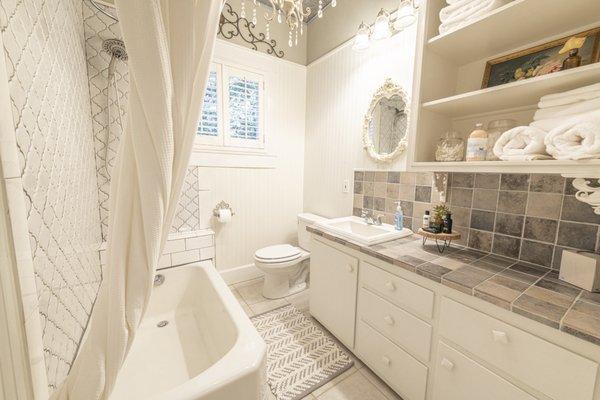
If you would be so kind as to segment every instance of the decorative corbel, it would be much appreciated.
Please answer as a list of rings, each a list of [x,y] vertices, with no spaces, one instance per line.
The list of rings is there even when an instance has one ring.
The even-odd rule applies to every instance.
[[[600,179],[598,179],[598,186],[591,186],[591,181],[584,178],[575,178],[572,183],[574,188],[578,190],[575,196],[579,201],[589,204],[593,209],[595,214],[600,215]]]

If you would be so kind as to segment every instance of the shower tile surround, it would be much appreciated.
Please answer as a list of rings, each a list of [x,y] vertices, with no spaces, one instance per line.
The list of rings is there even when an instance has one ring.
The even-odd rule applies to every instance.
[[[118,26],[84,2],[76,0],[25,0],[0,2],[0,25],[16,138],[20,175],[17,179],[23,194],[23,224],[27,225],[28,237],[14,239],[28,241],[32,256],[18,268],[33,268],[41,331],[26,331],[35,337],[31,343],[41,342],[40,348],[30,348],[30,354],[42,354],[46,377],[34,383],[54,390],[67,375],[88,323],[102,277],[101,260],[105,252],[99,250],[106,238],[107,204],[110,181],[104,162],[107,154],[109,172],[113,165],[122,129],[116,116],[118,107],[123,118],[127,101],[128,76],[125,64],[118,62],[115,69],[119,100],[117,104],[111,88],[110,108],[107,103],[106,89],[109,58],[101,49],[103,39],[120,37]],[[214,257],[214,240],[211,232],[200,231],[198,168],[190,167],[186,177],[165,253],[160,262],[160,268]],[[109,109],[111,118],[107,149],[107,118]],[[36,309],[28,299],[26,312]],[[182,239],[186,248],[179,252]],[[26,314],[26,320],[34,317]]]
[[[0,6],[0,29],[4,45],[3,53],[6,63],[12,112],[15,129],[24,203],[23,224],[27,224],[33,270],[37,292],[41,332],[27,331],[28,335],[41,335],[47,382],[35,382],[37,386],[47,384],[51,391],[66,377],[88,322],[102,276],[97,247],[101,239],[88,81],[83,43],[82,2],[76,0],[54,1],[26,1],[1,1]],[[26,320],[36,316],[26,314]],[[33,354],[37,354],[37,349],[30,349]],[[21,263],[18,268],[29,267]]]
[[[446,202],[452,212],[455,230],[463,236],[457,243],[474,249],[520,260],[549,268],[559,269],[562,251],[566,249],[583,250],[600,253],[600,216],[594,214],[591,207],[577,200],[570,180],[559,175],[527,174],[449,173]],[[354,171],[354,190],[353,215],[360,216],[363,208],[384,216],[385,222],[393,224],[396,202],[400,201],[405,215],[405,225],[416,231],[421,227],[423,212],[430,209],[439,201],[439,196],[432,182],[432,173],[415,173],[384,171]]]
[[[102,240],[106,241],[108,229],[108,207],[110,184],[110,175],[115,162],[126,113],[128,94],[129,77],[126,63],[119,61],[115,62],[114,77],[116,84],[116,93],[114,87],[108,88],[108,69],[111,57],[102,49],[104,39],[122,38],[119,24],[91,6],[88,2],[84,2],[83,9],[83,19],[85,39],[85,48],[89,82],[90,100],[92,116],[100,214],[102,229]],[[190,167],[185,179],[180,200],[175,214],[171,233],[191,232],[200,230],[198,171],[198,167]]]

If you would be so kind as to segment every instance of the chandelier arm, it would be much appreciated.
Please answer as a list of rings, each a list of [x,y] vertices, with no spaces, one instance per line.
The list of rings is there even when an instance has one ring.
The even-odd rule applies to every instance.
[[[271,6],[271,10],[272,10],[271,14],[269,16],[269,10],[265,11],[264,16],[265,20],[266,20],[269,22],[273,20],[276,14],[277,8],[276,3],[275,5],[275,0],[269,0]]]

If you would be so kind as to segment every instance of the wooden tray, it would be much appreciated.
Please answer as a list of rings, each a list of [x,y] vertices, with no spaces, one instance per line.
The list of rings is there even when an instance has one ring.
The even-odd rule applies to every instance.
[[[461,239],[461,234],[456,232],[450,233],[433,233],[425,231],[422,228],[418,230],[417,234],[423,237],[423,245],[427,244],[426,243],[427,239],[434,239],[439,252],[442,253],[450,246],[452,241]]]

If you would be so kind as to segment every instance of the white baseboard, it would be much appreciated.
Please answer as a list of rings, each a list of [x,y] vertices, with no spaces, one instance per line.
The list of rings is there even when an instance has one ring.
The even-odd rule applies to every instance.
[[[260,270],[253,264],[253,263],[220,271],[220,273],[225,282],[229,285],[246,281],[261,277],[265,274]]]

